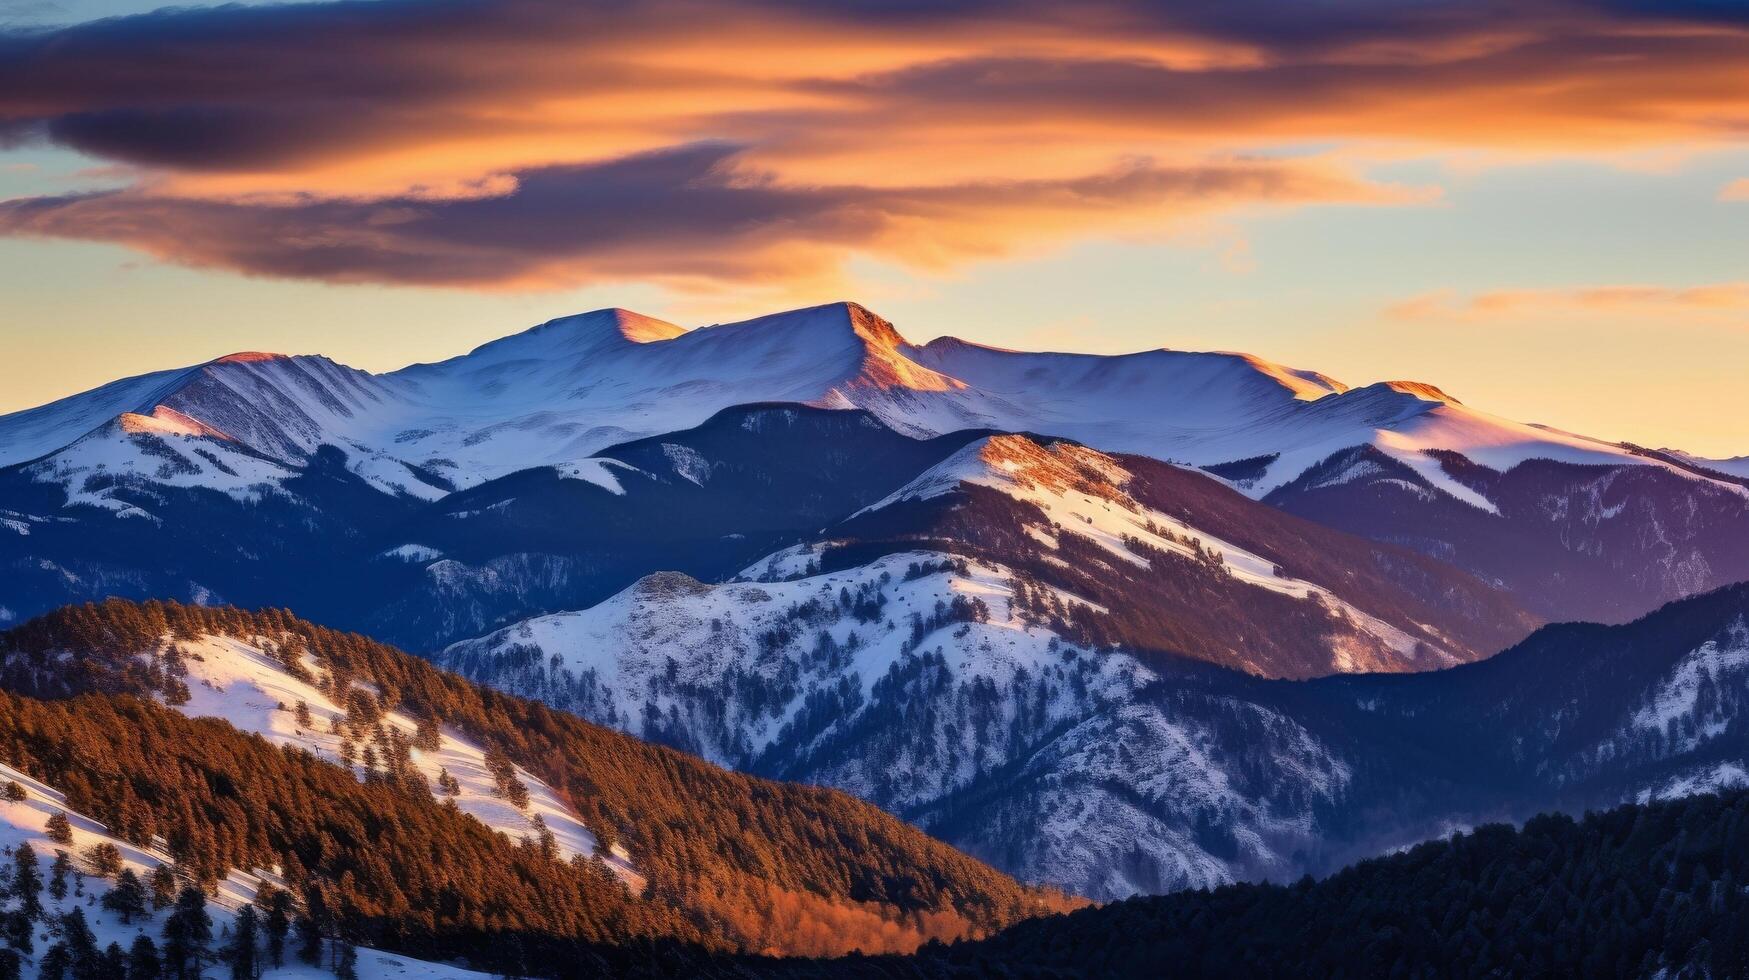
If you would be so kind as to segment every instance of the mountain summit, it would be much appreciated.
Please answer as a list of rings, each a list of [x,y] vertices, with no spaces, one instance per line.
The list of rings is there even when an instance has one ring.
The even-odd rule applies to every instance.
[[[280,576],[316,558],[308,537],[321,527],[335,546],[417,557],[458,545],[434,528],[376,543],[374,530],[442,510],[453,527],[476,526],[471,512],[495,506],[548,515],[529,527],[501,527],[488,539],[521,543],[495,552],[476,541],[427,570],[408,556],[400,572],[425,578],[411,592],[430,614],[405,640],[422,643],[623,585],[614,555],[555,554],[554,526],[601,514],[604,500],[570,511],[552,502],[572,495],[547,486],[542,507],[514,493],[471,493],[532,470],[607,494],[631,493],[673,472],[702,483],[725,466],[782,501],[769,441],[702,462],[674,437],[738,407],[783,405],[866,412],[866,420],[915,441],[956,434],[1022,433],[1203,470],[1257,501],[1372,540],[1405,546],[1510,590],[1540,616],[1620,621],[1670,599],[1749,576],[1749,479],[1678,453],[1631,448],[1490,415],[1425,382],[1391,381],[1352,387],[1326,375],[1238,353],[1155,350],[1115,356],[1004,350],[949,337],[914,345],[886,320],[856,303],[840,302],[690,330],[618,308],[559,318],[449,359],[376,375],[319,356],[242,354],[127,379],[0,419],[0,569],[36,584],[0,598],[14,613],[97,594],[239,597],[239,583],[259,578],[244,565],[275,553]],[[140,555],[188,552],[193,527],[217,536],[205,558],[183,570],[142,567]],[[624,540],[645,544],[635,570],[647,572],[649,498],[626,502]],[[778,543],[728,519],[691,547],[719,555],[723,541]],[[801,468],[826,473],[830,453],[855,451],[825,436],[807,444]],[[252,548],[227,540],[245,528],[268,536]],[[118,548],[155,526],[169,537]],[[797,501],[820,519],[848,516]],[[634,462],[612,451],[642,441]],[[477,607],[459,596],[482,588]]]
[[[0,419],[0,466],[40,460],[38,474],[73,486],[92,476],[153,478],[167,466],[183,479],[249,493],[256,477],[281,483],[272,472],[242,475],[242,468],[299,471],[322,445],[340,450],[350,469],[385,492],[431,498],[527,467],[567,463],[618,442],[688,427],[731,405],[778,401],[867,410],[900,431],[922,437],[970,427],[1067,436],[1106,451],[1134,452],[1211,468],[1250,462],[1238,485],[1257,496],[1285,484],[1340,449],[1371,444],[1449,495],[1485,509],[1487,504],[1425,452],[1456,451],[1497,470],[1537,457],[1593,464],[1667,465],[1600,441],[1509,421],[1468,408],[1430,384],[1397,381],[1353,389],[1321,373],[1284,367],[1250,355],[1159,350],[1116,356],[1008,351],[947,337],[916,346],[891,324],[857,303],[841,302],[691,330],[618,308],[556,319],[447,360],[375,375],[314,356],[237,354],[190,368],[139,376]],[[184,445],[188,439],[227,441],[231,475]],[[163,441],[142,455],[119,443],[140,438]]]

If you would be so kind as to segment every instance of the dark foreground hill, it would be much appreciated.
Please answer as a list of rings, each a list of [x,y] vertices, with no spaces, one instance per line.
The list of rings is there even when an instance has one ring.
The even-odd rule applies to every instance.
[[[1735,977],[1749,974],[1749,791],[1646,805],[1627,805],[1579,819],[1559,815],[1534,817],[1520,829],[1492,824],[1354,866],[1325,879],[1288,885],[1243,885],[1130,900],[1020,924],[985,941],[927,947],[915,956],[786,963],[724,960],[712,967],[712,976],[809,978],[1136,977]]]

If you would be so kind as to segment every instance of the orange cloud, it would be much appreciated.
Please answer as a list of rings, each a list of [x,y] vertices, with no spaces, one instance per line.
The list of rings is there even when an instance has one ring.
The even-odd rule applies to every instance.
[[[1516,289],[1489,291],[1466,296],[1449,289],[1425,293],[1386,307],[1387,318],[1416,321],[1437,320],[1468,322],[1545,316],[1604,315],[1665,318],[1677,317],[1749,325],[1749,281],[1681,287],[1646,285],[1600,285],[1572,288]]]
[[[1285,0],[1170,4],[1092,0],[1071,7],[1034,0],[878,4],[870,0],[379,0],[177,9],[32,34],[0,32],[0,144],[43,141],[135,169],[140,183],[122,195],[9,203],[6,230],[117,241],[168,259],[272,275],[410,276],[394,261],[355,261],[352,272],[308,262],[310,240],[361,256],[376,246],[427,256],[452,282],[495,285],[590,281],[618,269],[644,268],[645,251],[560,249],[569,258],[545,262],[458,244],[463,235],[411,248],[406,234],[387,236],[371,216],[407,209],[413,201],[451,226],[471,201],[528,200],[517,188],[564,172],[573,180],[616,173],[621,162],[666,158],[701,145],[733,144],[708,179],[755,184],[774,209],[728,227],[730,241],[756,242],[763,264],[697,255],[691,265],[704,280],[740,281],[821,272],[857,250],[929,267],[1028,248],[1095,231],[1144,230],[1176,213],[1259,203],[1376,199],[1394,194],[1314,159],[1243,166],[1316,181],[1325,189],[1282,194],[1278,182],[1177,184],[1165,205],[1114,208],[1092,188],[1110,186],[1111,174],[1232,174],[1236,161],[1310,144],[1499,152],[1618,152],[1738,141],[1749,118],[1749,24],[1706,6],[1530,0],[1509,6],[1357,0],[1334,8]],[[191,240],[171,241],[136,221],[140,214],[167,215]],[[860,219],[858,234],[819,235],[823,213],[834,226]],[[834,203],[793,222],[785,210],[800,201]]]
[[[1145,163],[1072,179],[881,187],[789,185],[735,168],[736,146],[704,143],[597,164],[519,171],[499,193],[456,198],[214,200],[133,190],[0,202],[0,234],[120,242],[169,261],[259,275],[350,282],[549,288],[639,278],[692,290],[723,282],[765,279],[829,281],[850,253],[869,252],[927,270],[1047,245],[1093,230],[1120,231],[1167,225],[1185,216],[1243,201],[1279,204],[1392,202],[1416,193],[1372,186],[1311,162],[1239,160],[1186,168]]]

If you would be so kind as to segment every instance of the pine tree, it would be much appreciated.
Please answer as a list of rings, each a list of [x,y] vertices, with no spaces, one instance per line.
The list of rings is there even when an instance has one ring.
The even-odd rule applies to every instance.
[[[128,972],[129,980],[155,980],[162,974],[162,964],[157,947],[151,938],[142,932],[134,940],[128,954]]]
[[[334,970],[336,980],[358,980],[356,947],[351,942],[337,941],[337,957]]]
[[[101,980],[129,980],[127,955],[118,942],[112,941],[103,951],[99,958],[97,977]]]
[[[257,954],[258,924],[256,911],[253,905],[246,905],[238,912],[233,931],[224,953],[233,980],[257,980],[260,971]]]
[[[441,750],[441,726],[436,717],[428,714],[423,716],[418,720],[416,732],[414,739],[414,745],[419,751],[427,753],[435,753]]]
[[[319,965],[322,957],[322,936],[314,922],[308,915],[296,919],[295,926],[299,942],[298,949],[298,958],[309,965]]]
[[[212,938],[212,921],[206,910],[206,896],[198,889],[191,886],[184,888],[178,896],[175,908],[165,923],[163,957],[166,968],[172,977],[185,980],[199,976]]]
[[[543,857],[550,861],[557,859],[558,851],[556,836],[545,820],[543,816],[537,813],[530,820],[537,833],[537,846]]]
[[[41,918],[43,911],[41,896],[43,883],[36,854],[28,843],[21,843],[14,853],[13,892],[21,900],[20,912],[27,922],[33,923]]]
[[[78,980],[95,976],[98,972],[98,962],[100,955],[95,936],[89,926],[82,909],[75,907],[60,918],[61,940],[68,952],[73,975]]]
[[[174,903],[178,889],[176,877],[170,866],[165,864],[159,864],[152,871],[150,877],[152,907],[155,911],[164,909]]]
[[[45,951],[38,965],[38,980],[68,980],[72,964],[70,952],[64,943],[56,942]]]
[[[261,911],[263,930],[266,936],[267,954],[271,965],[276,968],[282,966],[286,939],[292,924],[293,903],[291,893],[271,885],[264,885],[257,895],[255,900]]]
[[[72,832],[70,823],[64,811],[58,811],[49,817],[46,826],[46,831],[50,840],[59,844],[68,845],[72,844]]]
[[[14,803],[27,801],[28,793],[24,787],[15,780],[8,780],[0,790],[0,795],[5,801]]]
[[[94,874],[106,878],[116,876],[122,869],[123,862],[121,853],[115,844],[105,841],[92,845],[85,853],[86,862]]]
[[[49,892],[53,900],[60,902],[64,900],[68,892],[67,878],[72,869],[71,859],[66,851],[57,851],[55,859],[51,864],[49,883]]]
[[[0,949],[0,980],[21,980],[22,972],[22,958],[17,950],[8,948]]]
[[[30,954],[34,949],[35,924],[22,910],[15,910],[5,914],[3,920],[6,941],[8,949],[24,954]]]
[[[145,914],[149,896],[144,885],[132,869],[124,869],[120,874],[115,885],[102,899],[103,907],[117,914],[124,925],[130,925],[135,916],[141,916]]]

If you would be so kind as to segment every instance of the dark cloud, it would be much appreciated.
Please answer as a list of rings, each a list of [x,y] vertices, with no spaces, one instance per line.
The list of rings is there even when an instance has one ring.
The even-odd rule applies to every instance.
[[[246,203],[165,197],[131,190],[0,202],[0,233],[120,242],[178,262],[277,277],[428,285],[567,284],[632,275],[674,281],[754,278],[778,262],[795,275],[827,275],[850,249],[880,248],[904,260],[910,247],[925,244],[925,262],[938,250],[993,251],[1060,233],[1098,214],[1121,220],[1149,214],[1164,216],[1225,200],[1365,200],[1378,196],[1373,189],[1283,163],[1245,162],[1195,168],[1132,167],[1078,179],[896,188],[786,187],[735,172],[733,145],[699,144],[597,165],[547,167],[519,173],[514,191],[475,199]],[[920,222],[927,242],[910,239]]]
[[[738,61],[736,25],[773,37],[810,29],[880,30],[879,42],[901,56],[908,42],[921,49],[911,83],[940,80],[932,95],[962,94],[964,101],[994,103],[1020,91],[1053,105],[1101,114],[1114,105],[1152,103],[1164,117],[1196,114],[1198,104],[1269,113],[1329,95],[1389,98],[1398,85],[1414,92],[1445,84],[1512,84],[1516,72],[1538,78],[1599,67],[1567,61],[1607,42],[1649,75],[1678,59],[1718,59],[1717,46],[1749,43],[1744,35],[1715,38],[1623,33],[1621,23],[1691,18],[1699,25],[1741,20],[1744,5],[1700,0],[1671,5],[1612,0],[1593,6],[1537,0],[1512,4],[1389,0],[1125,2],[1098,0],[1073,5],[985,0],[893,3],[855,0],[345,0],[268,6],[171,9],[44,32],[0,33],[0,131],[44,135],[62,145],[121,162],[201,170],[252,169],[374,150],[391,141],[439,140],[491,129],[504,106],[559,97],[613,96],[630,100],[689,87],[703,96],[768,72],[754,57]],[[1022,46],[1041,38],[1083,42],[1083,47],[1197,39],[1259,48],[1263,59],[1204,70],[1166,70],[1160,62],[1105,66],[1085,53],[1062,63],[976,49],[985,34],[994,48]],[[725,40],[684,70],[659,57],[670,47],[696,51],[718,30]],[[940,59],[931,45],[962,38],[966,51]],[[1468,57],[1450,57],[1467,43],[1482,47]]]
[[[112,193],[6,202],[0,232],[121,242],[178,262],[328,280],[490,284],[579,280],[611,273],[741,278],[780,268],[819,273],[856,248],[908,259],[1000,252],[997,228],[1022,240],[1047,240],[1110,225],[1125,208],[1285,199],[1356,198],[1358,185],[1300,165],[1220,162],[1273,145],[1397,140],[1449,147],[1624,147],[1739,138],[1749,125],[1749,41],[1735,3],[1542,0],[1505,4],[1435,0],[1093,0],[1072,4],[1022,0],[341,0],[298,4],[170,9],[47,31],[0,31],[0,147],[41,140],[143,171],[140,186]],[[1113,167],[1123,157],[1165,160],[1170,163]],[[1002,227],[1024,213],[1038,229]],[[514,192],[482,192],[514,177]]]

